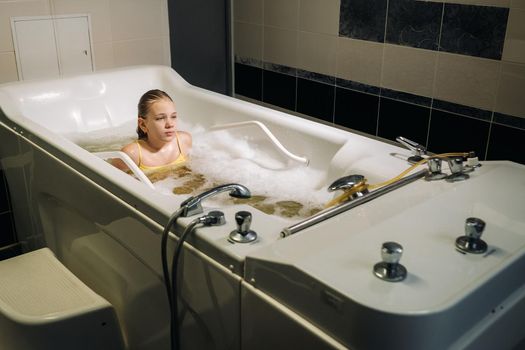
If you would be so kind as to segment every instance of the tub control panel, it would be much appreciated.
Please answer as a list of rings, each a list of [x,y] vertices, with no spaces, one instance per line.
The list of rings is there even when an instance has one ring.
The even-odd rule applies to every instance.
[[[392,347],[387,339],[401,339],[392,349],[420,348],[433,349],[449,348],[480,321],[497,318],[483,318],[522,287],[523,281],[514,277],[522,273],[525,263],[524,181],[525,167],[508,161],[496,165],[484,164],[469,181],[417,181],[370,202],[312,226],[249,254],[245,264],[245,279],[261,290],[319,326],[351,348],[379,348]],[[338,298],[337,307],[332,303],[312,308],[318,302],[320,293],[327,289]],[[362,329],[376,329],[381,328],[382,337],[378,337],[376,332],[363,333]],[[506,186],[494,186],[504,178]],[[438,328],[440,333],[439,340],[434,335]],[[447,319],[447,327],[443,328],[443,319]],[[379,247],[382,261],[377,260]],[[437,165],[433,172],[440,171]]]

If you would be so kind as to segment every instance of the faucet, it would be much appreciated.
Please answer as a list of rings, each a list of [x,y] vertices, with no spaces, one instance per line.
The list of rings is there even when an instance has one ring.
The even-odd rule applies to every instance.
[[[362,183],[362,182],[366,182],[366,180],[363,175],[359,175],[355,174],[354,175],[350,175],[342,177],[336,180],[328,187],[328,191],[331,192],[338,190],[348,190]]]
[[[205,199],[226,191],[230,191],[229,195],[238,198],[247,198],[251,197],[251,193],[245,186],[238,184],[226,184],[215,187],[200,194],[189,198],[182,202],[179,208],[170,217],[164,228],[161,239],[161,255],[163,274],[166,290],[170,307],[171,320],[170,327],[170,332],[172,348],[178,349],[177,344],[179,340],[178,333],[178,325],[176,316],[178,313],[177,311],[176,264],[183,243],[187,236],[197,224],[212,225],[221,225],[225,223],[224,214],[219,211],[212,211],[207,215],[193,220],[181,235],[176,246],[172,262],[172,271],[173,275],[170,281],[170,272],[168,267],[167,244],[170,229],[179,217],[187,217],[204,212],[201,203]]]
[[[328,188],[328,192],[333,192],[337,190],[342,190],[345,192],[350,193],[350,200],[356,198],[361,197],[369,192],[367,186],[366,182],[366,178],[362,175],[353,174],[355,175],[344,176],[338,179],[331,184]]]
[[[281,238],[284,238],[333,217],[346,211],[370,201],[389,192],[406,185],[418,179],[423,177],[429,172],[426,168],[389,184],[379,188],[366,194],[354,199],[326,209],[302,221],[283,229],[280,234]]]
[[[400,143],[408,149],[414,154],[407,159],[409,163],[415,164],[416,163],[424,159],[422,156],[427,154],[427,150],[424,146],[417,143],[402,136],[398,136],[397,138],[396,136],[396,141]]]
[[[189,198],[182,202],[180,207],[184,208],[181,216],[186,217],[194,215],[203,212],[202,208],[201,203],[204,199],[214,196],[222,192],[230,191],[229,195],[236,198],[250,198],[251,194],[249,190],[245,186],[238,184],[227,184],[218,186],[204,192],[198,195]]]

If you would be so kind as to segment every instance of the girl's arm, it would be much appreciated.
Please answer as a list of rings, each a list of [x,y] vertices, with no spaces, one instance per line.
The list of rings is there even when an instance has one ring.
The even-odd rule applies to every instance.
[[[139,160],[138,157],[138,147],[135,142],[132,143],[127,145],[122,148],[121,151],[125,153],[138,165]],[[130,170],[128,167],[121,159],[116,158],[111,160],[111,164],[121,170],[126,171]]]

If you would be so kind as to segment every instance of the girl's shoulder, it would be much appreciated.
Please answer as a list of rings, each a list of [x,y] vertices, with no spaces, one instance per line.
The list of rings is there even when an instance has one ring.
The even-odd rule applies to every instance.
[[[192,143],[192,138],[191,134],[185,131],[178,131],[177,134],[181,143],[186,146],[189,147],[187,146],[191,147]]]
[[[126,154],[137,164],[139,163],[138,146],[137,141],[135,141],[122,147],[120,151],[125,153]],[[111,161],[112,164],[118,168],[122,170],[127,171],[129,170],[129,167],[121,160],[117,158]]]
[[[139,147],[139,142],[138,140],[128,144],[121,149],[121,151],[127,154],[135,161],[137,161],[139,156],[138,153],[140,152]]]
[[[127,153],[136,153],[138,150],[139,144],[138,146],[139,141],[137,140],[136,140],[122,147],[121,151]]]

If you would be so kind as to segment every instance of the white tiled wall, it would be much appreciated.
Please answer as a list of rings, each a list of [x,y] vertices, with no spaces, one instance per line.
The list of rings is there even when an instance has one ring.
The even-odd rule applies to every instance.
[[[339,36],[340,0],[234,0],[234,53],[244,59],[252,58],[291,67],[332,76],[370,85],[438,99],[472,107],[500,112],[519,111],[518,116],[525,116],[523,100],[509,93],[515,91],[523,95],[525,54],[525,0],[448,0],[444,3],[449,3],[505,7],[510,8],[503,51],[501,60],[481,58],[470,56],[360,40]],[[503,93],[513,97],[501,97]]]
[[[10,21],[10,17],[31,16],[41,16],[85,13],[91,14],[91,24],[95,66],[97,70],[140,64],[153,64],[170,65],[169,25],[168,20],[167,0],[0,0],[0,83],[18,80],[15,55],[13,45]]]

